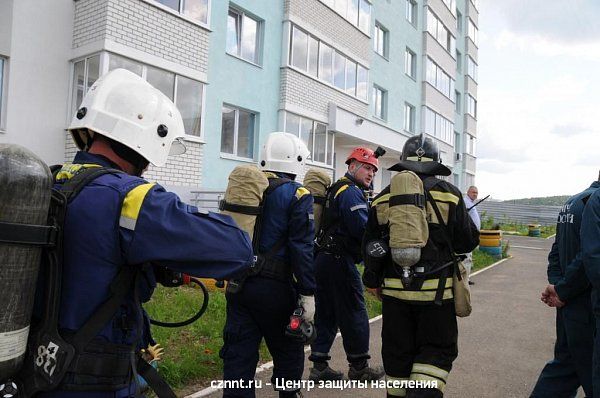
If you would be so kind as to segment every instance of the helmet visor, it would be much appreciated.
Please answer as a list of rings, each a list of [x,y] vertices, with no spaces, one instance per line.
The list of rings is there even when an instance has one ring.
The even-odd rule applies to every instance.
[[[185,153],[187,149],[182,139],[178,137],[173,142],[170,149],[169,156],[176,156],[181,155]]]

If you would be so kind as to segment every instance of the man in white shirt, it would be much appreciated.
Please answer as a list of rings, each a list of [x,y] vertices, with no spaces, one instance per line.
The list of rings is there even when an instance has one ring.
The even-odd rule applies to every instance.
[[[481,221],[476,207],[474,206],[476,202],[478,195],[478,190],[476,186],[470,186],[467,191],[466,196],[464,196],[464,200],[466,208],[468,209],[468,213],[478,230],[482,229],[481,228]],[[472,253],[468,253],[466,258],[463,262],[468,274],[470,274],[473,264],[472,257]],[[475,283],[469,280],[469,284],[473,285]]]

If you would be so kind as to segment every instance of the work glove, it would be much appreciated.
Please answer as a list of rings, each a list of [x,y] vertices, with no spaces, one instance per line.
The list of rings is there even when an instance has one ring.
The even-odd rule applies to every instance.
[[[304,321],[312,323],[314,322],[315,306],[315,301],[314,296],[307,296],[299,295],[298,305],[303,308],[303,313],[302,317]]]

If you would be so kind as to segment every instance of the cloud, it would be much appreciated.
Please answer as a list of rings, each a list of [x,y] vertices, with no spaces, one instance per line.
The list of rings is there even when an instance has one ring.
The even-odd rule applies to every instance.
[[[563,124],[559,125],[555,125],[550,131],[551,134],[563,137],[571,137],[577,135],[586,133],[590,131],[589,129],[583,126],[576,124]]]
[[[539,55],[552,57],[563,56],[573,57],[596,60],[600,59],[600,40],[592,42],[563,41],[547,37],[539,34],[515,32],[508,29],[504,29],[494,36],[492,42],[495,47],[501,49],[512,48],[516,48],[525,53],[531,53]],[[491,37],[486,35],[487,40]]]
[[[481,17],[486,21],[488,16],[495,19],[495,23],[503,23],[507,29],[520,35],[538,36],[548,40],[570,45],[577,43],[589,43],[600,42],[600,25],[597,21],[600,10],[600,3],[596,0],[572,0],[568,1],[560,0],[487,0],[481,3]],[[485,30],[485,24],[481,25]]]

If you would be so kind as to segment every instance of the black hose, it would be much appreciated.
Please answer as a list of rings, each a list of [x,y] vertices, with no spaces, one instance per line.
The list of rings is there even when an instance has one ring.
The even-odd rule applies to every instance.
[[[156,326],[163,327],[173,328],[186,326],[194,322],[200,318],[205,312],[207,308],[209,300],[209,294],[208,290],[204,284],[198,279],[194,278],[190,278],[190,281],[198,285],[201,289],[203,293],[203,302],[201,307],[199,311],[195,315],[188,319],[184,321],[178,322],[164,322],[155,320],[151,318],[149,320],[151,324]]]

